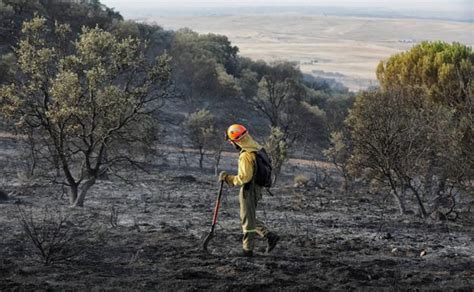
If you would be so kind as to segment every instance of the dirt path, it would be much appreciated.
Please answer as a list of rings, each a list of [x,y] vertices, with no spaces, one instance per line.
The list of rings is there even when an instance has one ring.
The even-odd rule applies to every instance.
[[[331,163],[322,161],[305,159],[293,158],[289,158],[287,162],[290,166],[298,166],[315,167],[327,169],[334,169],[334,165]],[[194,154],[196,155],[198,154],[198,150],[190,148],[183,148],[172,146],[159,144],[157,147],[161,152],[177,154],[178,153]],[[239,153],[233,152],[222,151],[222,157],[227,158],[237,159]]]
[[[290,158],[287,162],[289,165],[296,166],[316,167],[320,168],[329,169],[334,169],[334,164],[322,161],[305,159],[294,158]],[[177,155],[184,153],[187,155],[198,155],[198,150],[187,147],[180,147],[161,144],[157,144],[156,149],[161,153]],[[13,133],[4,132],[0,131],[0,140],[7,141],[14,141],[18,139],[22,138],[22,136],[11,134]],[[231,152],[223,151],[221,155],[225,158],[237,158],[238,154],[235,152]]]

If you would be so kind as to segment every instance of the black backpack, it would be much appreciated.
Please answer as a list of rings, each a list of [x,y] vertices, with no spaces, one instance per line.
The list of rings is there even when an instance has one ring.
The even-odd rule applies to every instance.
[[[270,158],[264,148],[261,148],[260,150],[256,152],[256,164],[255,183],[258,185],[266,188],[270,188],[272,185],[272,163]]]

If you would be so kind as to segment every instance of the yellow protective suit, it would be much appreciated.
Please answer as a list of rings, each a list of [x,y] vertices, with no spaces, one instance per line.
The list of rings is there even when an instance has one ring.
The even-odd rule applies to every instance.
[[[227,175],[226,180],[227,184],[231,186],[242,186],[239,193],[240,213],[240,218],[243,231],[243,249],[247,251],[252,251],[254,247],[255,233],[262,237],[266,237],[269,232],[264,223],[256,219],[256,209],[258,201],[262,198],[262,188],[255,183],[255,178],[254,173],[256,162],[256,152],[262,148],[248,133],[247,135],[238,142],[235,143],[242,148],[239,156],[238,169],[238,175]]]

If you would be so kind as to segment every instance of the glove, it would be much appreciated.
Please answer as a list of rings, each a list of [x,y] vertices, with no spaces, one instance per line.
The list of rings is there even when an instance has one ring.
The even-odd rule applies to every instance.
[[[228,174],[224,171],[221,171],[219,175],[219,182],[223,181],[225,182],[227,178]]]

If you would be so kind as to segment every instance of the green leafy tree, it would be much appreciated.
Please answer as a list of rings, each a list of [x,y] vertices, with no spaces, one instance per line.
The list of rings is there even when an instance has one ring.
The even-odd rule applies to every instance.
[[[7,3],[6,3],[2,0],[0,0],[0,27],[3,29],[8,29],[9,24],[9,20],[11,19],[15,12],[13,7]]]
[[[269,71],[267,75],[264,75],[258,85],[258,90],[256,96],[250,101],[254,107],[268,122],[271,128],[279,128],[283,135],[285,142],[290,147],[297,141],[302,142],[305,149],[307,144],[311,144],[312,149],[316,145],[315,141],[327,140],[327,130],[325,126],[325,112],[320,109],[317,105],[310,104],[307,100],[307,89],[301,81],[301,72],[297,69],[293,63],[276,63]]]
[[[344,179],[343,187],[346,192],[351,190],[352,183],[353,179],[349,171],[349,167],[348,163],[352,151],[351,147],[351,143],[350,139],[347,139],[347,132],[345,135],[341,130],[336,132],[332,132],[330,136],[330,140],[331,146],[327,149],[323,151],[324,155],[333,163],[342,175]]]
[[[241,89],[236,79],[232,75],[227,73],[225,70],[224,66],[220,65],[218,65],[216,70],[217,74],[218,88],[217,87],[218,92],[215,94],[221,96],[221,100],[236,98],[238,97],[241,91]]]
[[[378,181],[379,186],[388,186],[398,203],[401,214],[405,212],[405,200],[412,197],[419,208],[421,216],[425,217],[436,212],[439,202],[447,198],[453,200],[456,195],[469,191],[473,175],[473,115],[472,106],[474,99],[472,93],[473,59],[474,55],[471,48],[457,43],[449,44],[441,42],[424,42],[406,52],[392,56],[388,61],[380,63],[377,69],[377,76],[381,85],[381,91],[366,92],[359,95],[346,121],[349,131],[347,136],[353,148],[348,163],[349,169],[354,177],[363,177],[370,181]]]
[[[325,103],[324,107],[320,107],[326,112],[326,125],[328,130],[332,132],[336,132],[343,131],[344,127],[344,121],[348,114],[349,110],[355,101],[355,97],[349,94],[347,95],[339,95],[332,97],[328,98]]]
[[[268,121],[271,127],[278,127],[284,134],[286,140],[295,140],[296,136],[293,131],[297,129],[294,126],[301,101],[303,101],[305,90],[298,81],[299,73],[294,64],[290,63],[279,63],[274,66],[272,71],[268,74],[263,76],[258,85],[257,95],[253,98],[252,103],[257,111],[262,114],[264,118]]]
[[[459,177],[468,185],[469,178],[473,173],[465,170],[474,168],[474,106],[474,85],[472,81],[474,74],[474,53],[471,47],[458,43],[450,44],[438,41],[436,42],[424,42],[403,53],[392,56],[388,61],[380,63],[377,69],[377,76],[384,91],[400,90],[408,94],[404,95],[411,97],[406,100],[410,107],[422,109],[426,107],[427,102],[440,106],[445,106],[450,110],[454,110],[453,117],[456,129],[462,136],[457,135],[456,146],[451,152],[457,156],[451,157],[449,165],[453,166],[457,165]],[[430,170],[436,169],[434,160]],[[436,152],[431,155],[436,157]]]
[[[356,177],[362,177],[370,181],[376,181],[383,185],[389,185],[393,196],[398,205],[400,213],[405,215],[406,207],[404,202],[405,196],[405,189],[402,179],[398,177],[395,171],[401,162],[406,160],[409,149],[405,148],[411,145],[415,147],[423,147],[420,143],[423,138],[419,136],[411,137],[407,135],[410,129],[409,116],[398,97],[390,94],[383,94],[376,92],[366,92],[358,96],[346,122],[348,125],[354,147],[349,163],[350,174]],[[415,141],[409,141],[413,138],[419,138]]]
[[[114,22],[108,30],[116,36],[121,39],[131,37],[139,39],[147,43],[147,51],[146,56],[152,60],[157,53],[164,53],[165,51],[169,51],[171,44],[174,32],[170,31],[166,31],[161,27],[157,25],[152,25],[134,22],[135,21],[126,20],[128,21],[118,21]]]
[[[206,149],[216,149],[220,151],[219,143],[217,141],[218,137],[215,126],[215,119],[211,112],[205,109],[201,109],[189,115],[186,119],[184,123],[187,130],[187,135],[190,139],[194,147],[198,150],[199,154],[199,165],[202,170],[203,167],[203,161]]]
[[[18,38],[21,27],[23,22],[32,18],[36,15],[43,16],[51,23],[57,21],[61,23],[67,22],[70,25],[73,32],[80,32],[82,26],[93,27],[98,26],[104,29],[108,28],[114,23],[123,20],[120,14],[101,4],[100,1],[56,1],[22,0],[0,0],[0,37],[4,37],[4,41],[13,46]]]
[[[111,173],[120,176],[119,170],[127,165],[140,166],[137,155],[137,150],[151,149],[154,122],[152,114],[161,104],[168,88],[170,75],[169,58],[165,56],[157,57],[156,61],[150,62],[144,56],[145,45],[137,39],[129,38],[119,40],[111,34],[99,28],[84,28],[77,40],[72,44],[68,42],[69,26],[57,24],[52,28],[48,27],[45,18],[37,17],[23,24],[21,39],[16,50],[19,72],[15,82],[0,88],[0,108],[2,115],[14,123],[19,130],[35,132],[34,138],[41,147],[37,149],[39,157],[43,158],[42,163],[49,163],[61,170],[63,183],[70,188],[70,203],[75,206],[82,206],[87,193],[101,175]]]
[[[444,192],[452,186],[457,186],[461,178],[471,171],[467,163],[460,160],[460,138],[462,134],[457,127],[455,110],[446,106],[436,105],[427,102],[421,107],[411,107],[407,101],[413,98],[404,92],[366,92],[359,96],[346,121],[349,128],[353,146],[353,150],[349,159],[349,169],[352,176],[365,178],[370,181],[376,181],[390,188],[402,214],[406,211],[404,201],[410,193],[415,200],[423,217],[427,217],[433,211],[426,208],[426,199],[436,196],[451,195]],[[430,184],[433,179],[439,182],[438,188],[434,194]]]
[[[291,128],[293,133],[293,137],[298,140],[298,143],[303,145],[303,151],[317,152],[320,153],[322,147],[327,147],[328,143],[328,137],[329,135],[327,125],[328,116],[325,111],[321,109],[316,105],[312,105],[306,101],[302,101],[298,105],[292,115],[293,117]]]
[[[274,178],[274,183],[276,182],[281,172],[282,167],[284,163],[288,157],[288,145],[285,139],[285,134],[277,127],[272,127],[270,135],[266,138],[265,148],[268,154],[272,161],[272,165]]]
[[[241,77],[239,79],[239,84],[241,88],[243,97],[247,100],[250,100],[256,96],[258,91],[258,84],[259,82],[257,78],[258,77],[257,73],[254,72],[248,69],[244,69],[241,73]]]
[[[15,65],[16,62],[15,57],[13,53],[8,53],[1,56],[0,57],[0,84],[10,82],[14,79]]]
[[[411,88],[422,88],[427,94],[421,98],[428,98],[432,101],[451,106],[456,107],[472,109],[472,94],[469,93],[472,88],[472,77],[474,73],[474,53],[471,47],[457,43],[448,44],[440,41],[434,42],[423,42],[406,52],[394,55],[386,61],[381,61],[377,68],[377,77],[383,90],[399,89],[408,90]]]
[[[192,100],[204,97],[210,98],[215,97],[222,97],[229,88],[228,83],[229,77],[235,70],[235,59],[238,49],[232,46],[226,37],[212,34],[200,35],[188,29],[182,29],[175,33],[171,48],[171,54],[173,58],[173,67],[175,82],[178,88],[187,98]]]

